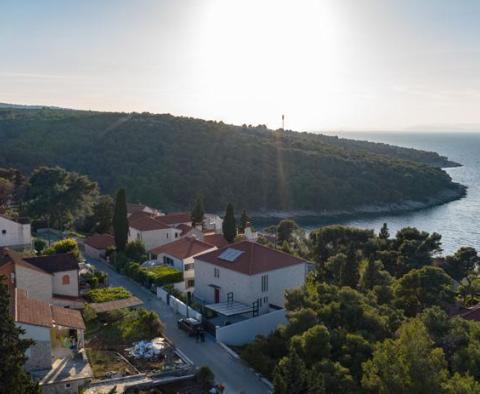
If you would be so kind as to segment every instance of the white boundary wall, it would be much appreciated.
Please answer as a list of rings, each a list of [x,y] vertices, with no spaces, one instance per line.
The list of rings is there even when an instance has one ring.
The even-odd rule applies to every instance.
[[[253,341],[257,335],[262,335],[267,336],[282,324],[287,324],[286,309],[281,309],[252,318],[245,320],[226,326],[216,328],[216,338],[217,342],[221,342],[230,345],[243,345]]]
[[[170,301],[169,305],[171,309],[183,316],[187,316],[187,308],[186,304],[171,295],[170,296]],[[188,313],[189,317],[192,317],[202,322],[202,314],[190,307],[188,307]],[[167,302],[168,293],[164,290],[158,287],[157,288],[157,298],[160,298],[164,303],[168,303]]]

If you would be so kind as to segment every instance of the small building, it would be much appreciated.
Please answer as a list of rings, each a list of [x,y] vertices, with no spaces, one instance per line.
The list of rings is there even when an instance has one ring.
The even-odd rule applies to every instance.
[[[208,213],[204,213],[204,220],[203,225],[206,230],[210,230],[213,231],[218,234],[222,234],[223,230],[223,219],[219,216],[215,214]]]
[[[211,304],[237,303],[245,305],[245,310],[255,311],[259,314],[266,313],[273,309],[283,308],[285,300],[284,296],[287,289],[297,288],[304,285],[306,276],[309,270],[309,264],[304,260],[280,251],[272,249],[251,241],[240,241],[211,252],[195,257],[195,296],[205,302],[207,307]]]
[[[154,248],[174,241],[180,237],[182,230],[174,227],[174,224],[168,224],[163,220],[169,215],[157,216],[142,212],[135,212],[129,218],[129,230],[128,241],[141,240],[144,244],[147,251]]]
[[[161,217],[161,220],[166,224],[170,226],[176,227],[182,224],[185,224],[192,227],[192,223],[191,214],[187,212],[177,212],[175,213],[170,213],[165,215]]]
[[[223,234],[214,233],[210,232],[211,233],[204,233],[204,235],[203,240],[207,243],[214,245],[219,249],[223,248],[229,244],[228,241],[224,238]]]
[[[127,203],[127,217],[128,217],[134,213],[141,212],[153,215],[160,216],[164,215],[164,213],[159,210],[155,208],[150,207],[144,204],[138,203],[137,204],[133,203]]]
[[[16,221],[7,217],[7,216],[0,214],[0,247],[7,247],[20,250],[29,249],[32,247],[31,225],[25,220],[20,220]]]
[[[79,264],[76,257],[69,253],[62,254],[55,254],[44,256],[32,257],[24,258],[23,260],[32,265],[52,275],[52,295],[56,296],[79,297]]]
[[[115,242],[114,237],[110,234],[103,233],[105,234],[95,234],[86,238],[84,242],[84,248],[85,257],[94,259],[98,260],[102,260],[106,258],[106,252],[109,247],[115,246]]]
[[[193,291],[195,284],[195,269],[194,258],[204,254],[216,250],[218,247],[192,237],[185,237],[175,241],[153,249],[149,251],[153,259],[157,260],[158,264],[163,264],[171,266],[183,272],[184,281],[183,286],[178,290],[185,291]]]

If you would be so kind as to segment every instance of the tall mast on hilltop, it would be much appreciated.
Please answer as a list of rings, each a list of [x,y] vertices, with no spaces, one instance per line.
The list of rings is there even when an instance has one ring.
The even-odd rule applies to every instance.
[[[285,129],[285,116],[286,115],[282,114],[282,131],[286,130]]]

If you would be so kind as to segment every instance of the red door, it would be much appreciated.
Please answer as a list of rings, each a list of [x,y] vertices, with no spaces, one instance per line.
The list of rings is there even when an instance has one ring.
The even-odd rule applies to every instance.
[[[219,303],[220,301],[220,289],[216,288],[214,288],[214,295],[215,303]]]

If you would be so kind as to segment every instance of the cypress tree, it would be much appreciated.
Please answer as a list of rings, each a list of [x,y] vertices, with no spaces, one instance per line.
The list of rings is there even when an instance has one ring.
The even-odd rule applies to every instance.
[[[379,233],[379,238],[385,240],[387,240],[390,236],[389,230],[387,224],[388,223],[384,223]]]
[[[204,216],[204,207],[203,198],[200,194],[196,199],[195,205],[191,213],[192,225],[194,226],[203,224]]]
[[[120,189],[117,193],[116,197],[114,213],[113,219],[113,223],[115,243],[117,250],[122,251],[124,250],[128,240],[128,235],[129,227],[127,215],[127,211],[126,194],[124,189]]]
[[[355,249],[353,245],[352,245],[349,250],[346,261],[341,270],[340,275],[340,281],[342,286],[349,286],[356,289],[359,279],[359,267],[357,254]]]
[[[239,230],[243,234],[247,226],[250,221],[250,219],[247,214],[245,208],[242,212],[240,219]]]
[[[230,203],[229,202],[226,208],[226,211],[222,226],[223,234],[225,239],[230,243],[234,242],[235,238],[237,234],[236,221],[234,214],[234,208],[232,204]]]
[[[20,335],[25,333],[24,330],[16,326],[10,314],[8,287],[4,284],[6,280],[5,276],[0,276],[0,375],[0,392],[12,394],[39,394],[40,390],[37,384],[35,384],[23,367],[27,358],[25,354],[26,350],[33,344],[33,341],[26,339],[20,339]]]

